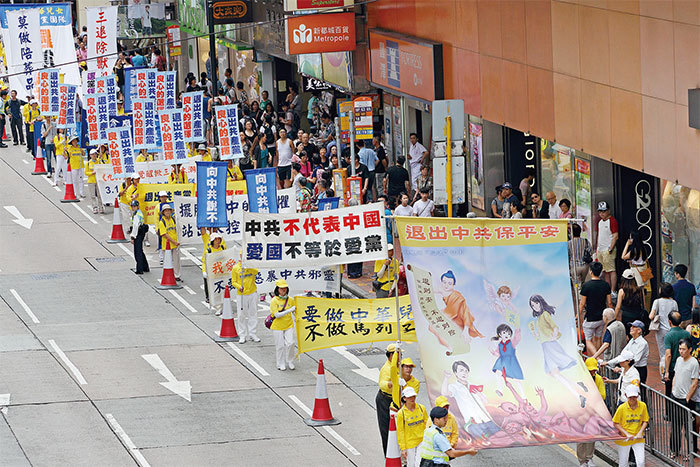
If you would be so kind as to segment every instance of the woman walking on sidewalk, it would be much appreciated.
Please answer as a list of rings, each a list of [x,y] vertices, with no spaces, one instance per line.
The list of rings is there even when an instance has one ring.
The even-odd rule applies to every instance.
[[[290,313],[295,312],[294,299],[288,296],[289,288],[288,284],[285,279],[276,280],[274,293],[275,297],[271,300],[270,307],[270,315],[273,319],[270,329],[273,331],[276,350],[276,358],[277,368],[283,372],[287,367],[291,370],[296,369],[293,361],[295,354],[295,337],[294,322]]]

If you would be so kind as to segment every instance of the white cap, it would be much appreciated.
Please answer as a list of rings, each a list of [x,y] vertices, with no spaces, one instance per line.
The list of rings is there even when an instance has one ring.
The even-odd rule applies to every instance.
[[[210,235],[210,241],[212,244],[214,240],[217,239],[223,239],[222,233],[216,232]]]
[[[387,245],[388,251],[393,251],[394,249],[393,244],[390,243]]]
[[[173,208],[170,204],[166,203],[165,203],[161,206],[161,210],[160,211],[162,212],[167,209],[173,210]]]
[[[626,388],[625,393],[625,394],[628,398],[631,397],[638,397],[640,392],[639,387],[633,384],[631,384]]]
[[[618,355],[619,356],[615,359],[620,362],[626,361],[630,361],[634,359],[634,356],[632,352],[628,350],[624,350]]]
[[[159,198],[161,196],[168,196],[168,194],[165,190],[161,190],[158,194]]]
[[[99,152],[95,149],[91,149],[89,153],[90,155],[95,154],[96,154]]]
[[[36,99],[32,99],[30,102],[30,104],[38,104],[37,100]]]
[[[409,386],[405,388],[404,388],[402,392],[402,396],[406,398],[410,397],[417,396],[417,394],[414,388]]]
[[[133,181],[133,179],[140,180],[140,175],[137,173],[131,177],[132,179]]]

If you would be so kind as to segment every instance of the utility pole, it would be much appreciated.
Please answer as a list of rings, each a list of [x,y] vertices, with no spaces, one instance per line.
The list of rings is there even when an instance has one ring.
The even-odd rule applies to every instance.
[[[213,14],[213,0],[207,0],[207,19],[209,34],[209,43],[210,49],[209,53],[211,76],[209,77],[212,82],[212,99],[218,95],[218,70],[217,47],[215,33],[215,29]]]

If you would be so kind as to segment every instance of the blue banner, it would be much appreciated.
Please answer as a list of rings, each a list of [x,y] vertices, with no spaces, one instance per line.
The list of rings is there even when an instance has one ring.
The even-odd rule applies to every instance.
[[[59,91],[60,71],[57,69],[48,70],[49,76],[49,88],[48,92],[49,100],[49,110],[43,114],[46,116],[58,116],[60,108],[60,95]]]
[[[257,213],[278,213],[276,181],[276,168],[271,167],[266,168],[246,170],[245,175],[249,204],[249,211]]]
[[[330,210],[338,208],[339,204],[339,197],[332,197],[330,198],[322,198],[318,200],[318,211],[323,211]]]
[[[109,117],[109,128],[113,128],[128,127],[133,128],[132,117],[124,115],[126,116],[113,116]],[[98,146],[89,144],[89,138],[87,132],[87,125],[78,125],[78,133],[81,138],[81,147],[85,148],[87,153],[89,154],[89,150]],[[82,109],[81,114],[82,122],[87,122],[87,113],[85,109]]]
[[[0,6],[0,26],[4,29],[8,29],[7,19],[6,15],[7,11],[27,9],[35,7],[40,8],[40,22],[42,26],[71,26],[71,3],[54,3],[50,4],[42,3],[30,4],[26,4],[6,4]]]
[[[227,227],[228,223],[226,209],[226,187],[227,163],[222,161],[216,161],[214,162],[196,162],[197,166],[197,227],[213,227],[218,228],[223,227]]]

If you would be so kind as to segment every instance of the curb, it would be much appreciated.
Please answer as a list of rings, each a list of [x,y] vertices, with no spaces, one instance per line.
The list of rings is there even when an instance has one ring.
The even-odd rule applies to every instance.
[[[618,461],[618,455],[616,450],[604,442],[597,442],[596,447],[594,451],[595,456],[596,456],[610,465],[613,466],[617,465]]]
[[[373,298],[365,290],[349,281],[344,280],[344,277],[341,281],[341,290],[344,289],[357,298],[366,299]]]

